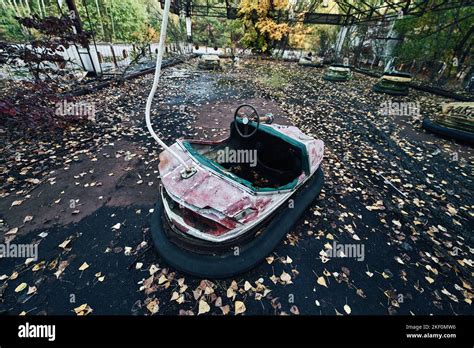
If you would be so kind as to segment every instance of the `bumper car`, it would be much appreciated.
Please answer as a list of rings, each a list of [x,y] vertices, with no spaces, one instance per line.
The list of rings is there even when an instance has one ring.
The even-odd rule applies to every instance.
[[[172,266],[186,273],[202,277],[223,278],[244,272],[254,267],[272,252],[318,195],[323,183],[323,175],[320,165],[323,157],[324,143],[308,136],[295,127],[260,123],[266,118],[260,118],[253,106],[243,105],[236,110],[228,139],[215,142],[195,140],[178,140],[170,147],[192,170],[187,169],[166,150],[160,154],[161,199],[155,208],[151,226],[153,240],[160,255]],[[237,161],[230,156],[237,157],[241,153],[241,159]],[[248,159],[255,153],[253,162]]]
[[[422,125],[426,130],[439,135],[473,145],[474,143],[474,102],[455,102],[453,103],[447,103],[442,105],[442,112],[432,119],[428,118],[424,118]]]
[[[170,146],[166,145],[154,131],[151,121],[151,105],[159,82],[170,4],[171,0],[166,0],[164,10],[153,86],[147,99],[145,113],[146,126],[151,135],[165,150],[160,154],[159,171],[161,179],[159,199],[151,218],[151,235],[156,249],[165,262],[177,270],[200,277],[211,278],[226,278],[251,269],[267,257],[282,240],[319,194],[324,180],[320,165],[323,158],[324,146],[323,142],[306,135],[296,127],[272,124],[273,119],[271,115],[260,117],[256,109],[249,105],[242,105],[236,109],[228,138],[221,141],[190,140],[180,139]]]
[[[404,96],[408,95],[410,82],[412,81],[412,74],[395,71],[390,71],[383,74],[377,83],[373,86],[373,90],[380,93],[384,93],[392,95],[397,95]]]
[[[217,55],[202,55],[199,59],[198,64],[198,68],[204,70],[221,70],[220,59]]]
[[[306,57],[301,57],[298,62],[298,64],[302,66],[313,67],[322,67],[323,65],[323,58],[318,57],[314,58],[309,56],[304,56]]]
[[[349,66],[344,65],[340,64],[332,64],[326,71],[323,76],[324,81],[325,80],[338,82],[341,81],[347,81],[352,78],[352,72]]]

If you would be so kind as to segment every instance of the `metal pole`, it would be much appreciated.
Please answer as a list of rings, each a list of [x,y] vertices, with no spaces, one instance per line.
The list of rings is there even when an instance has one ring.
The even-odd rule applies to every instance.
[[[74,0],[65,0],[65,2],[69,10],[74,13],[75,17],[74,21],[73,22],[74,27],[78,34],[83,32],[82,23]],[[97,76],[97,71],[91,54],[90,49],[88,44],[86,44],[84,48],[86,48],[94,74]],[[79,57],[81,53],[78,51]]]
[[[85,7],[87,19],[88,19],[90,28],[91,28],[93,41],[96,53],[98,53],[97,45],[96,43],[95,36],[94,31],[95,33],[95,27],[93,27],[91,19],[89,13],[86,1],[84,0],[83,1],[83,6]],[[101,70],[101,74],[103,73],[101,63],[100,65],[100,61],[99,64]],[[92,63],[94,66],[93,62]],[[94,69],[95,71],[95,68]]]
[[[111,44],[110,47],[111,51],[114,64],[116,68],[117,69],[118,69],[118,65],[116,57],[113,46],[113,44]]]

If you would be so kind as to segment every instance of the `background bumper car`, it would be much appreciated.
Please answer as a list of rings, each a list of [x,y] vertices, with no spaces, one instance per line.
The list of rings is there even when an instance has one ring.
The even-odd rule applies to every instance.
[[[350,67],[348,66],[337,64],[333,64],[326,70],[323,76],[323,79],[329,81],[333,81],[338,82],[347,81],[352,78],[352,72]]]
[[[393,71],[391,72],[387,72],[383,74],[377,83],[373,86],[373,90],[377,92],[384,93],[392,95],[409,95],[409,86],[412,79],[412,75],[407,73]]]

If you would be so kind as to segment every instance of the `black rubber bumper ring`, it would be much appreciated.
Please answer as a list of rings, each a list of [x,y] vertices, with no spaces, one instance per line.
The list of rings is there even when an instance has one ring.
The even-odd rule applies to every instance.
[[[301,187],[290,199],[294,200],[291,208],[287,203],[285,208],[271,219],[264,231],[245,245],[239,245],[239,252],[237,256],[233,251],[222,255],[206,255],[190,252],[179,247],[168,239],[164,230],[164,226],[167,222],[163,214],[163,205],[161,198],[157,204],[151,219],[151,233],[154,244],[160,256],[172,267],[182,272],[198,277],[215,279],[220,278],[227,278],[247,271],[253,268],[263,261],[276,247],[318,196],[324,182],[324,176],[320,167],[310,180]]]

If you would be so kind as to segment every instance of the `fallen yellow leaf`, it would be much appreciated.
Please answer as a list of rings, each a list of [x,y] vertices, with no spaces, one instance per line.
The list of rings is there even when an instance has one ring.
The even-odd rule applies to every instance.
[[[159,307],[158,302],[155,298],[154,300],[148,303],[146,307],[151,312],[149,313],[154,314],[158,312],[159,311]]]
[[[235,315],[237,315],[245,312],[246,310],[245,304],[241,301],[236,301],[235,304]]]
[[[93,311],[91,307],[87,304],[82,304],[81,306],[74,308],[74,312],[79,316],[84,316],[89,314]]]
[[[26,283],[22,283],[15,288],[15,293],[17,293],[23,291],[27,286],[27,284]]]
[[[327,288],[327,284],[325,278],[321,276],[321,277],[318,278],[317,281],[318,284]]]
[[[79,270],[82,271],[86,270],[88,267],[89,269],[89,265],[85,262],[80,266]]]
[[[287,274],[284,270],[280,276],[281,281],[282,281],[286,283],[290,283],[291,281],[291,277],[288,273]]]
[[[41,261],[40,263],[36,264],[32,267],[32,271],[34,272],[38,271],[43,268],[44,268],[45,262],[46,261]]]
[[[59,246],[60,248],[65,249],[70,242],[72,240],[66,240],[62,242]]]
[[[203,299],[202,298],[199,302],[199,308],[198,315],[206,313],[210,311],[210,307],[207,302]]]

